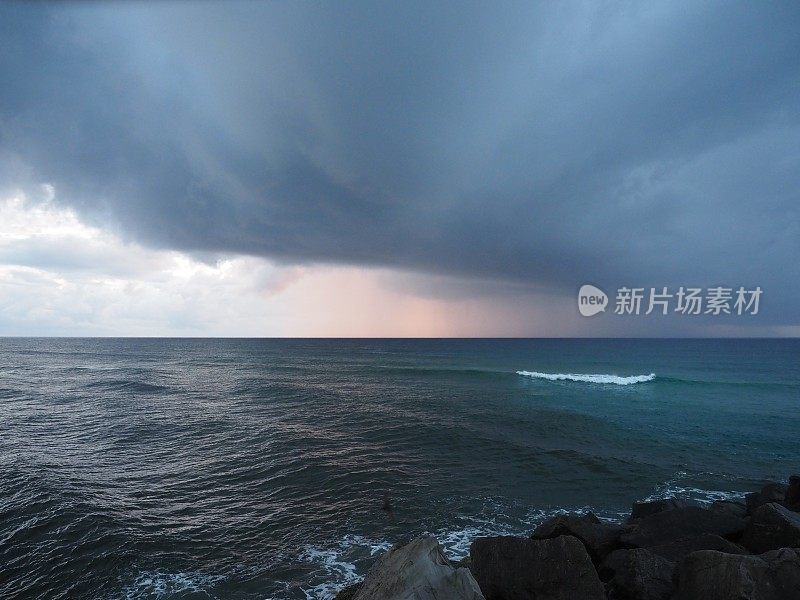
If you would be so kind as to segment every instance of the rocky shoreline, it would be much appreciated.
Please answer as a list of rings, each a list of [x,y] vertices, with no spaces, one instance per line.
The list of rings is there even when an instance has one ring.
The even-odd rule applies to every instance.
[[[502,536],[476,538],[471,544],[470,555],[457,563],[450,562],[434,537],[423,537],[392,548],[373,565],[362,582],[339,591],[337,600],[800,600],[800,475],[790,476],[788,484],[772,483],[736,501],[717,501],[706,507],[694,506],[675,498],[633,504],[630,516],[622,523],[604,522],[591,513],[557,515],[540,524],[529,537]]]

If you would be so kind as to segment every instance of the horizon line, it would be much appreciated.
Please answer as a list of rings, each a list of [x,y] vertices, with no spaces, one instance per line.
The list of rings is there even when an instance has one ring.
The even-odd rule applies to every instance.
[[[800,336],[437,336],[188,336],[108,335],[81,336],[77,335],[15,335],[0,335],[0,339],[71,339],[75,340],[90,339],[120,339],[183,340],[679,340],[800,340]]]

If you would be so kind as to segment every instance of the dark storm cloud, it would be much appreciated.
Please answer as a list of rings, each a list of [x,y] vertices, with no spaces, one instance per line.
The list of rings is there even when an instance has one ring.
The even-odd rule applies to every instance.
[[[771,290],[773,322],[797,323],[800,288],[800,59],[800,11],[795,3],[532,4],[356,3],[203,3],[5,4],[0,9],[0,151],[3,188],[50,181],[60,198],[94,221],[117,224],[125,234],[155,246],[202,252],[247,253],[289,261],[370,264],[522,282],[570,292],[586,279],[606,285],[759,285]]]

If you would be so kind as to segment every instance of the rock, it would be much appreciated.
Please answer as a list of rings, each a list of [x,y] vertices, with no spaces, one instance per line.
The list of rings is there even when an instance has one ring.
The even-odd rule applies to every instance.
[[[748,513],[747,507],[744,498],[740,501],[722,500],[714,501],[710,507],[711,510],[717,512],[727,513],[739,518],[743,519],[747,517]]]
[[[797,512],[800,512],[800,475],[794,475],[789,477],[789,483],[784,500],[784,506],[790,510]]]
[[[669,543],[685,537],[692,537],[705,533],[709,533],[728,538],[738,536],[745,529],[745,520],[724,512],[691,506],[656,512],[634,522],[620,537],[621,545],[629,547],[651,547]]]
[[[788,600],[792,599],[795,600],[800,599],[800,549],[782,548],[782,549],[771,551],[760,556],[769,566],[769,574],[772,575],[776,587],[784,592],[783,599]]]
[[[476,579],[487,600],[605,600],[604,588],[583,544],[575,537],[563,535],[555,538],[538,540],[510,536],[478,538],[471,545],[472,568]]]
[[[531,536],[532,539],[549,539],[564,535],[571,535],[579,539],[584,545],[592,558],[596,563],[600,561],[608,554],[617,547],[617,543],[622,530],[622,526],[602,522],[593,513],[589,512],[584,515],[571,514],[559,515],[549,518],[537,527]]]
[[[343,588],[338,592],[334,598],[334,600],[353,600],[355,595],[361,587],[363,582],[363,581]]]
[[[676,582],[677,590],[674,600],[798,600],[800,596],[800,552],[796,549],[782,549],[757,556],[724,554],[713,550],[699,551],[689,555],[679,562],[676,568]]]
[[[749,512],[753,514],[757,508],[768,503],[783,503],[788,486],[778,483],[772,482],[763,486],[760,492],[754,492],[745,495],[746,504]]]
[[[458,569],[454,568],[444,554],[441,547],[433,537],[421,537],[405,545],[394,547],[386,553],[370,568],[360,588],[352,595],[353,600],[485,600],[478,586],[468,569],[462,568]]]
[[[800,547],[800,514],[794,512],[777,503],[770,503],[761,506],[754,512],[742,538],[742,544],[754,553],[760,553],[785,547]]]
[[[630,519],[633,520],[642,518],[660,512],[677,508],[684,508],[688,505],[682,500],[675,498],[668,498],[650,501],[633,502]]]
[[[609,582],[610,593],[612,597],[624,598],[628,600],[668,600],[673,592],[672,576],[674,568],[674,563],[645,549],[621,549],[613,552],[604,560],[599,569],[601,579]]]
[[[670,561],[676,562],[688,554],[701,550],[714,550],[731,554],[748,554],[746,549],[717,535],[705,533],[695,536],[681,538],[664,544],[648,547],[648,550]]]

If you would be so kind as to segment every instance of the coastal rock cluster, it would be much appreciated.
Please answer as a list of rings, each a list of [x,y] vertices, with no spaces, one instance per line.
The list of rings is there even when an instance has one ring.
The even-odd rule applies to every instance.
[[[591,513],[557,515],[540,524],[529,537],[504,536],[475,538],[468,557],[456,563],[449,561],[434,537],[424,537],[391,549],[373,565],[363,582],[340,591],[335,600],[796,600],[800,600],[800,476],[791,476],[788,484],[771,483],[737,501],[717,501],[706,507],[689,505],[678,498],[635,503],[628,519],[622,523],[605,522]]]

